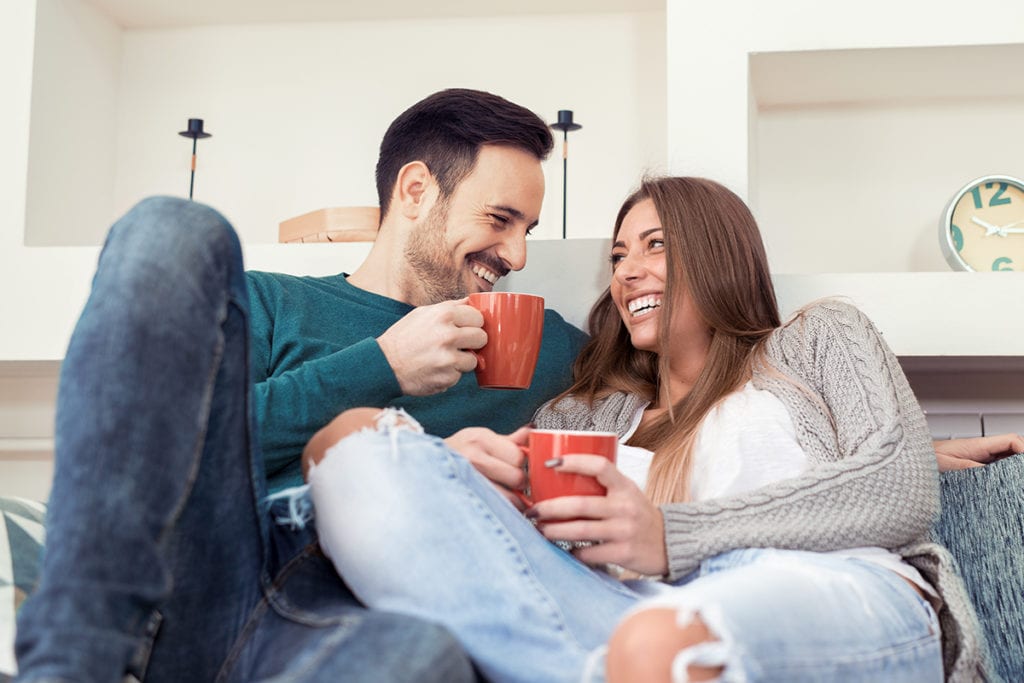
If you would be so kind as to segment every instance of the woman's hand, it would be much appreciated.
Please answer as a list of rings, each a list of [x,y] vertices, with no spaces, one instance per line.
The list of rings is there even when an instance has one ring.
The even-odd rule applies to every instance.
[[[945,440],[937,440],[933,442],[940,472],[977,467],[1017,453],[1024,452],[1024,438],[1017,434],[1011,433],[993,436]]]
[[[574,550],[576,557],[586,564],[615,564],[643,575],[660,576],[667,573],[668,567],[664,536],[664,523],[660,509],[652,504],[635,483],[624,475],[606,458],[594,455],[565,455],[555,469],[559,472],[594,476],[607,490],[606,496],[569,496],[538,502],[526,514],[537,521],[538,529],[550,540],[595,541],[595,545]]]
[[[529,427],[523,427],[509,435],[502,435],[484,427],[473,427],[460,430],[444,440],[448,447],[468,460],[475,468],[495,485],[498,490],[519,510],[524,510],[526,506],[521,493],[527,482],[524,467],[526,457],[523,450],[527,443],[530,431]]]

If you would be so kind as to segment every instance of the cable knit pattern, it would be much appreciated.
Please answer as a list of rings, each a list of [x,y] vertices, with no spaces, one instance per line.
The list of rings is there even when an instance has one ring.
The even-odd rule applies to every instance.
[[[941,594],[945,603],[940,612],[947,680],[977,681],[984,678],[985,652],[973,609],[946,550],[927,539],[939,509],[939,478],[927,423],[897,360],[864,313],[846,303],[831,301],[811,305],[798,318],[771,334],[766,348],[770,369],[758,369],[752,378],[755,387],[773,392],[790,411],[799,441],[812,465],[805,474],[738,495],[701,502],[662,505],[671,581],[697,568],[702,560],[736,548],[767,547],[821,551],[870,546],[893,549],[919,569]],[[534,419],[540,428],[607,430],[624,434],[643,398],[618,392],[591,407],[573,397],[541,407]]]

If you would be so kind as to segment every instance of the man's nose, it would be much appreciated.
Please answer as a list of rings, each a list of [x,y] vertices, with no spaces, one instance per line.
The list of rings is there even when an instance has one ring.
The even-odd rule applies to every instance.
[[[503,242],[499,250],[499,257],[503,259],[507,265],[511,270],[518,271],[522,269],[526,264],[527,252],[526,238],[524,234],[509,234]]]

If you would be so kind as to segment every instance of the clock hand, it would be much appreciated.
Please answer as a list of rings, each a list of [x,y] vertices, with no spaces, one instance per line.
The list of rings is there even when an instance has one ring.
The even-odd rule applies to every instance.
[[[997,234],[1005,238],[1005,234],[1001,228],[985,221],[975,216],[971,216],[971,221],[980,226],[986,229],[985,237]]]
[[[1011,223],[999,227],[1001,231],[1005,231],[1013,226],[1017,225],[1024,222],[1024,220],[1018,220]],[[1011,232],[1021,232],[1018,230],[1014,230]]]
[[[999,234],[1004,236],[1009,233],[1018,234],[1024,233],[1024,228],[1019,228],[1005,227],[1001,228]],[[1009,225],[1014,225],[1013,223]]]

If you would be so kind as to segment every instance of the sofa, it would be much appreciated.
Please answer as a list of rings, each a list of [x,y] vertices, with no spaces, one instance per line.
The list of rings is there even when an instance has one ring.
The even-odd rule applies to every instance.
[[[1008,682],[1024,681],[1024,454],[981,467],[945,473],[941,477],[942,513],[934,528],[934,535],[949,548],[959,566],[986,637],[995,673]],[[528,268],[502,280],[503,289],[544,295],[547,306],[563,313],[568,321],[582,327],[590,305],[606,286],[608,240],[573,240],[573,286],[566,286],[564,243],[532,243]],[[38,563],[43,541],[43,506],[37,502],[0,498],[0,509],[4,524],[0,529],[0,683],[7,683],[13,670],[14,617],[18,607],[39,577]]]
[[[974,603],[990,652],[994,672],[1009,683],[1024,681],[1024,484],[1024,455],[1009,458],[981,467],[941,474],[942,512],[933,532],[950,550],[959,566],[969,593]],[[43,546],[43,517],[46,509],[38,502],[15,498],[0,498],[0,661],[0,683],[8,683],[14,671],[13,648],[15,613],[39,577],[39,556]]]

